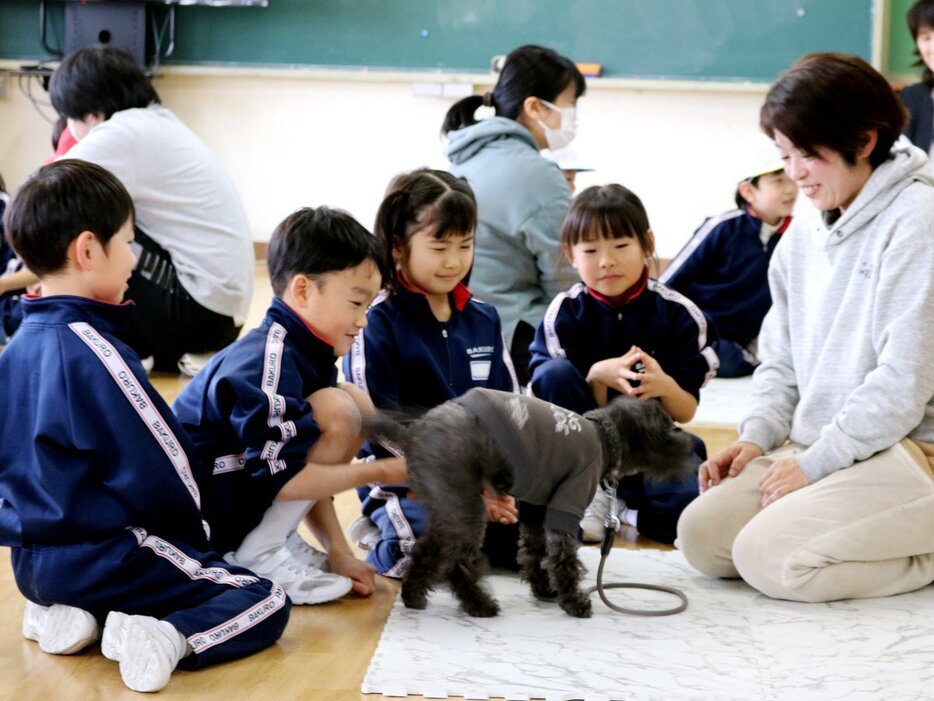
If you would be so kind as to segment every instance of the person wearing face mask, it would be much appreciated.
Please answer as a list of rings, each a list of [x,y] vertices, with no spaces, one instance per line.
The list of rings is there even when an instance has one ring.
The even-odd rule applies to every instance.
[[[576,132],[576,105],[586,88],[584,78],[572,61],[550,49],[527,44],[512,51],[507,57],[493,91],[461,99],[449,109],[441,130],[448,140],[445,153],[451,164],[451,172],[466,179],[477,197],[478,217],[471,287],[479,299],[493,304],[501,317],[504,333],[521,385],[528,382],[529,345],[548,305],[555,295],[577,281],[573,270],[559,268],[559,231],[572,197],[559,165],[541,156],[542,149],[553,151],[569,146]],[[475,114],[481,106],[494,109],[495,116],[478,121]]]

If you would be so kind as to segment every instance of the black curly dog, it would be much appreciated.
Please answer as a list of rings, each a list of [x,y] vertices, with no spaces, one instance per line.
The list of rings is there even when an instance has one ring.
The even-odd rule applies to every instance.
[[[520,536],[518,557],[521,577],[529,583],[536,598],[556,601],[571,616],[590,617],[592,604],[579,586],[585,570],[577,556],[579,521],[600,480],[614,485],[622,476],[641,473],[649,480],[663,480],[693,470],[691,441],[685,433],[673,430],[673,423],[659,402],[618,397],[605,407],[578,415],[538,399],[490,390],[476,389],[438,406],[405,425],[384,413],[367,423],[372,436],[395,443],[406,455],[410,485],[429,513],[428,530],[416,542],[402,587],[402,600],[408,608],[424,609],[432,586],[444,576],[467,615],[485,617],[498,615],[499,607],[495,599],[479,584],[487,565],[481,550],[488,517],[481,492],[484,488],[514,495],[519,505]]]

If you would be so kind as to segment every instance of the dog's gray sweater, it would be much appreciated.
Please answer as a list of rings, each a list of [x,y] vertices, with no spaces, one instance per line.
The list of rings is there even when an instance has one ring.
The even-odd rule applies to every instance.
[[[580,520],[594,494],[603,470],[604,458],[601,438],[593,423],[580,415],[542,400],[506,392],[475,388],[456,400],[484,426],[511,473],[512,485],[509,491],[517,500],[546,507],[544,526],[576,535]]]

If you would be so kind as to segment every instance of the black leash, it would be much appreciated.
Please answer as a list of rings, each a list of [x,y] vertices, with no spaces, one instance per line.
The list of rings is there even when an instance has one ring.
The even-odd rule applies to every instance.
[[[685,610],[688,605],[688,600],[685,594],[677,588],[652,584],[631,582],[603,583],[603,574],[606,561],[611,550],[617,533],[620,527],[620,523],[617,513],[616,485],[604,483],[603,488],[610,499],[610,509],[605,519],[605,529],[604,536],[601,546],[601,557],[597,574],[597,585],[583,592],[588,595],[596,591],[603,603],[613,610],[625,614],[644,616],[664,616],[676,614]],[[632,609],[616,605],[607,598],[605,590],[618,588],[638,589],[661,592],[673,595],[679,599],[680,603],[672,608],[662,609]]]

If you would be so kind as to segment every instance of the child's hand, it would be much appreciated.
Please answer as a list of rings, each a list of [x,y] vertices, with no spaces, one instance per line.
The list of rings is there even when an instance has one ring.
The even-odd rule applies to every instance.
[[[406,461],[402,458],[392,457],[381,459],[375,462],[380,466],[381,476],[376,481],[386,484],[394,485],[397,484],[404,484],[408,482],[407,466]]]
[[[371,565],[356,558],[350,552],[334,554],[330,553],[328,558],[331,572],[347,577],[353,581],[352,593],[358,596],[367,597],[375,593],[375,570]]]
[[[634,346],[621,360],[627,371],[621,374],[629,381],[638,383],[634,388],[628,381],[626,394],[641,399],[661,398],[670,394],[677,386],[676,382],[664,372],[657,360],[649,354]],[[637,372],[633,367],[642,364],[641,371]]]
[[[485,489],[481,492],[485,503],[489,523],[490,522],[499,523],[505,525],[516,523],[518,519],[518,511],[514,497],[507,494],[501,494]]]

